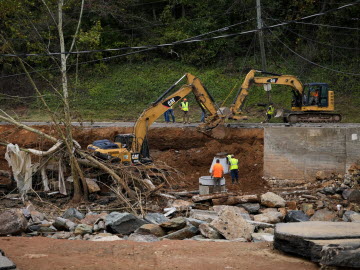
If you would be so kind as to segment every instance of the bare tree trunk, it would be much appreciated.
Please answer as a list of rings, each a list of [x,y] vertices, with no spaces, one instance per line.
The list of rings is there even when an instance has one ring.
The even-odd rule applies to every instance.
[[[64,0],[59,0],[58,5],[58,32],[60,41],[61,63],[62,86],[64,103],[65,130],[69,156],[70,160],[71,173],[73,178],[74,189],[74,193],[73,200],[78,203],[82,197],[82,191],[79,179],[78,165],[76,159],[74,155],[74,147],[72,135],[71,116],[70,112],[69,99],[68,87],[67,74],[67,58],[65,52],[65,45],[63,31],[62,26],[63,28],[63,10]],[[85,182],[85,186],[83,186],[84,191],[88,190]],[[87,194],[85,194],[87,198]]]

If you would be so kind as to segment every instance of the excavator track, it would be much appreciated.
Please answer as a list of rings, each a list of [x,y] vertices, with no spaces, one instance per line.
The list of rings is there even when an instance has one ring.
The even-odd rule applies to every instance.
[[[326,113],[312,112],[309,112],[305,113],[290,113],[284,117],[284,120],[289,123],[336,123],[340,122],[342,118],[340,114],[332,113]]]

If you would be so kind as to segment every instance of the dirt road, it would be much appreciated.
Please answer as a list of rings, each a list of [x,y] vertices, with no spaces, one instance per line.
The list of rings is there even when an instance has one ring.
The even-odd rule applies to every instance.
[[[194,269],[198,270],[237,269],[275,269],[279,270],[286,269],[298,270],[303,269],[318,269],[317,265],[299,258],[286,256],[274,250],[266,243],[221,243],[190,241],[163,241],[151,243],[141,243],[126,241],[104,242],[96,242],[73,240],[60,240],[38,237],[31,238],[15,237],[0,238],[0,246],[8,257],[17,265],[20,270],[52,270],[69,269],[84,270],[131,269],[137,270],[150,269]]]

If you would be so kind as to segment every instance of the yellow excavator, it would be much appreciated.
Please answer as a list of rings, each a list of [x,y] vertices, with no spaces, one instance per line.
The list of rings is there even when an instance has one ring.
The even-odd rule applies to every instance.
[[[282,116],[285,122],[293,123],[302,122],[311,122],[315,123],[330,122],[341,122],[341,115],[334,112],[334,92],[329,90],[328,84],[324,83],[309,83],[304,85],[298,78],[292,75],[284,75],[271,73],[258,70],[252,69],[246,76],[230,108],[230,112],[228,118],[237,120],[246,119],[247,117],[242,114],[241,110],[244,104],[244,102],[249,93],[249,90],[252,85],[262,85],[268,88],[273,84],[290,86],[293,94],[293,97],[291,105],[291,111],[279,114],[277,114],[277,117]],[[257,73],[267,75],[265,76],[255,76]]]
[[[134,164],[151,162],[147,140],[147,132],[152,123],[158,119],[162,115],[172,106],[179,102],[183,98],[192,92],[196,100],[202,109],[207,111],[207,116],[204,123],[198,126],[198,130],[211,136],[213,131],[215,137],[221,137],[226,135],[222,124],[224,120],[219,114],[214,99],[203,85],[200,80],[190,73],[186,73],[162,95],[146,109],[142,113],[136,121],[132,134],[119,134],[115,136],[114,142],[107,140],[97,140],[86,148],[100,158],[107,159],[129,165]],[[168,95],[185,76],[187,79],[187,84],[183,86],[173,94]]]

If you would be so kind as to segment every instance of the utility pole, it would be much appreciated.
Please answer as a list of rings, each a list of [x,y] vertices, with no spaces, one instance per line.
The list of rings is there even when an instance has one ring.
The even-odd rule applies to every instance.
[[[263,29],[262,31],[263,26],[261,14],[261,0],[256,0],[257,20],[257,26],[259,39],[261,56],[262,62],[262,70],[265,71],[267,70],[266,58],[265,51],[263,35]],[[268,87],[264,88],[267,92],[268,102],[270,105],[271,101],[271,96],[270,92],[271,88],[271,86],[269,83]]]
[[[266,71],[267,68],[266,63],[265,46],[264,48],[263,30],[262,32],[263,25],[261,15],[261,0],[256,0],[257,14],[257,26],[259,39],[261,56],[262,62],[262,70]]]

